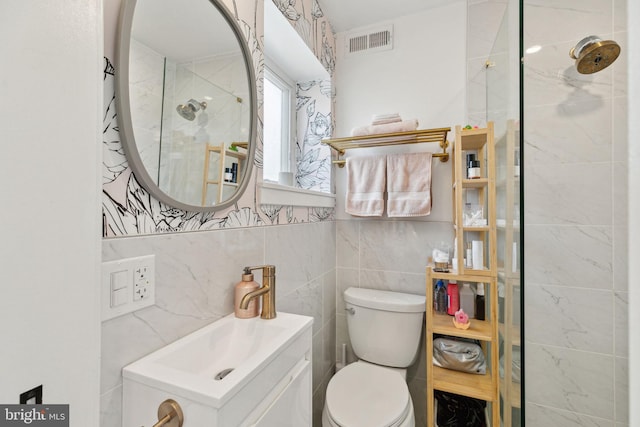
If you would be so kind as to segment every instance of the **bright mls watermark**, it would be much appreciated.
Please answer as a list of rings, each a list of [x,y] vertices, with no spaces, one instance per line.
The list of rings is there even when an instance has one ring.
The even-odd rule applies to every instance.
[[[41,405],[0,405],[0,427],[14,427],[21,426],[44,427],[69,427],[69,404]]]

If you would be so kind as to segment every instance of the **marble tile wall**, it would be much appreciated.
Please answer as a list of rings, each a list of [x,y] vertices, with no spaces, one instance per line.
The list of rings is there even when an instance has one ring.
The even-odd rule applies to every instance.
[[[136,136],[136,143],[139,148],[140,156],[147,168],[150,176],[158,176],[157,160],[160,155],[157,140],[161,132],[162,103],[163,95],[164,67],[164,57],[133,38],[131,42],[130,80],[132,124],[135,124],[133,130]]]
[[[350,287],[357,287],[386,290],[425,295],[426,289],[426,262],[434,247],[442,241],[453,242],[452,222],[443,221],[396,221],[374,220],[337,220],[336,255],[337,278],[336,307],[336,358],[340,358],[342,343],[347,344],[347,363],[352,362],[356,360],[350,345],[344,310],[343,292]],[[408,370],[407,380],[414,405],[417,426],[426,425],[426,380],[424,335],[423,335],[417,362]]]
[[[487,69],[485,65],[491,54],[507,7],[508,0],[468,0],[467,4],[468,12],[467,37],[467,85],[466,89],[467,107],[467,119],[470,124],[482,127],[486,126],[487,116]]]
[[[628,425],[628,380],[627,316],[628,288],[626,269],[627,230],[626,224],[627,185],[626,134],[626,0],[591,0],[584,2],[541,0],[524,0],[525,47],[538,44],[543,47],[538,53],[525,55],[524,81],[525,189],[525,341],[526,421],[529,426],[570,426],[585,425],[622,427]],[[593,75],[579,75],[567,53],[580,39],[593,34],[616,40],[622,46],[622,55],[614,65]]]
[[[281,226],[253,227],[192,233],[183,233],[110,239],[103,240],[103,261],[152,254],[156,254],[156,304],[151,307],[104,322],[102,329],[101,387],[101,427],[121,427],[122,368],[137,359],[207,324],[233,312],[234,285],[240,278],[243,265],[276,264],[277,290],[277,310],[313,316],[313,359],[314,425],[319,425],[326,385],[334,370],[336,325],[335,305],[336,275],[335,267],[336,225],[333,221]]]

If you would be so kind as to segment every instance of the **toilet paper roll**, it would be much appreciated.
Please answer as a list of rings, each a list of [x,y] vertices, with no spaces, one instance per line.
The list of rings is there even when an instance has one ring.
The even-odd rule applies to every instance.
[[[472,268],[475,270],[484,270],[483,242],[482,241],[472,241]]]

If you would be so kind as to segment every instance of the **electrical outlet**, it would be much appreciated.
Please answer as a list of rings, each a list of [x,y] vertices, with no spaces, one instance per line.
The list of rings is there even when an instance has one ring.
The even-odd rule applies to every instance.
[[[148,297],[148,289],[146,285],[141,283],[134,283],[134,288],[133,299],[134,301],[138,301],[143,300],[143,299]]]
[[[101,304],[103,321],[155,304],[155,255],[145,256],[106,262],[102,264],[102,299]]]
[[[134,276],[133,299],[135,301],[139,301],[149,297],[150,290],[153,286],[152,282],[151,267],[144,265],[139,267],[134,270]]]

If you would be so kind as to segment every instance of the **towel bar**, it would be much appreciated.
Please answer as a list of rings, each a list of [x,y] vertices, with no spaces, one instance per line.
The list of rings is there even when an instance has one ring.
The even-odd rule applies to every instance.
[[[421,143],[438,143],[443,151],[439,153],[433,153],[433,157],[440,158],[440,162],[447,162],[450,156],[446,151],[450,143],[446,140],[447,134],[452,128],[438,128],[434,129],[429,129],[404,132],[340,138],[328,139],[322,140],[322,143],[329,146],[337,152],[339,157],[344,154],[347,149],[410,144]],[[345,160],[339,158],[332,162],[340,167],[344,167]]]

